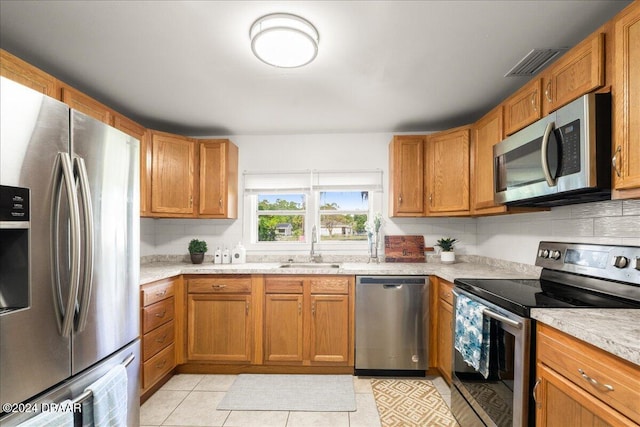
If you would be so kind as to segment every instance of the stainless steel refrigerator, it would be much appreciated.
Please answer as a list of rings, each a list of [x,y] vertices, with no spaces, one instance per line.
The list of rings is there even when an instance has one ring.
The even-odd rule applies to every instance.
[[[66,399],[82,399],[84,405],[91,404],[91,397],[82,396],[86,387],[119,363],[127,362],[128,390],[128,425],[139,425],[139,386],[140,364],[139,327],[139,140],[70,108],[65,104],[4,78],[0,78],[0,185],[6,193],[18,188],[28,193],[27,204],[18,195],[7,202],[26,211],[28,221],[0,221],[0,402],[3,410],[0,416],[0,426],[15,425],[37,414],[24,411],[32,407],[17,403],[59,402]],[[82,422],[78,413],[76,423]]]

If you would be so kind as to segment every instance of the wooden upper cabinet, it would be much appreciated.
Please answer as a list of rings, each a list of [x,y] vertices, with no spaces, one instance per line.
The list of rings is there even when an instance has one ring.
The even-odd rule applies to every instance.
[[[445,216],[468,215],[470,211],[469,185],[470,181],[470,126],[466,126],[446,131],[428,135],[426,146],[427,201],[426,208],[428,216]]]
[[[194,207],[196,158],[195,141],[189,138],[156,131],[151,131],[152,172],[151,177],[151,211],[154,216],[194,217],[195,213]]]
[[[0,48],[0,75],[56,99],[60,99],[58,82],[56,78],[33,66]]]
[[[586,39],[569,51],[543,73],[543,116],[583,95],[605,85],[605,38],[604,33],[597,33]]]
[[[226,138],[221,140],[198,140],[200,161],[199,176],[199,206],[198,213],[200,217],[215,218],[237,218],[238,194],[238,147]]]
[[[389,146],[390,172],[389,198],[391,216],[398,217],[411,217],[424,216],[424,178],[425,166],[424,161],[425,135],[404,135],[394,137]]]
[[[151,179],[150,175],[151,171],[151,160],[150,145],[148,141],[149,134],[146,128],[126,117],[117,113],[113,113],[113,126],[118,129],[139,140],[140,170],[140,185],[139,189],[140,197],[140,216],[148,216],[150,208],[150,199],[149,184]]]
[[[502,112],[502,106],[500,106],[483,117],[473,126],[472,165],[471,181],[472,211],[473,215],[482,214],[493,214],[505,212],[507,208],[503,205],[497,205],[494,201],[494,175],[493,146],[503,139]]]
[[[112,110],[103,104],[83,93],[63,83],[61,89],[62,101],[74,109],[103,122],[110,125],[112,124]]]
[[[640,2],[635,2],[625,10],[615,22],[615,51],[614,56],[615,72],[613,93],[614,107],[614,136],[612,145],[613,155],[613,186],[615,190],[627,190],[623,193],[614,193],[614,198],[640,197],[640,191],[630,192],[628,190],[640,188]]]
[[[541,99],[541,88],[542,84],[541,79],[534,79],[511,96],[503,103],[504,107],[504,127],[506,135],[510,135],[541,118],[542,114]]]

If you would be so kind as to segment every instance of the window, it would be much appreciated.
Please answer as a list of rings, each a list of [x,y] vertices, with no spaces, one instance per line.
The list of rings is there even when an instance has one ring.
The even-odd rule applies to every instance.
[[[308,238],[314,225],[318,231],[319,249],[351,248],[355,250],[366,250],[367,233],[364,226],[375,211],[380,211],[382,182],[382,171],[346,172],[295,171],[291,172],[244,173],[245,214],[244,231],[248,244],[255,249],[262,248],[272,250],[297,250],[306,249],[310,242]]]

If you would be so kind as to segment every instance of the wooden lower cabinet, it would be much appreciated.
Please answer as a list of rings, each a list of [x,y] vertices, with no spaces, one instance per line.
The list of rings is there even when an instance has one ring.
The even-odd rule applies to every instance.
[[[534,397],[536,404],[536,425],[540,427],[547,426],[579,427],[584,426],[638,426],[640,421],[640,367],[548,326],[538,322],[536,336],[537,351],[536,384],[534,388]]]
[[[437,330],[437,366],[443,377],[450,385],[451,382],[452,367],[453,345],[453,283],[447,281],[439,278],[438,283],[438,301]]]
[[[288,276],[268,276],[265,280],[264,362],[269,364],[316,366],[353,366],[353,328],[352,291],[354,284],[354,276]]]

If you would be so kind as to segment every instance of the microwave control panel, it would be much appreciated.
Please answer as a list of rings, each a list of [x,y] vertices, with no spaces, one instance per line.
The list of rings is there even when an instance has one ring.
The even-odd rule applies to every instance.
[[[561,146],[560,150],[561,166],[558,176],[565,176],[576,173],[580,171],[580,120],[576,120],[568,124],[560,127],[559,127],[557,131],[560,135]]]

